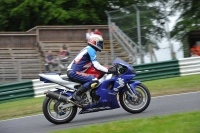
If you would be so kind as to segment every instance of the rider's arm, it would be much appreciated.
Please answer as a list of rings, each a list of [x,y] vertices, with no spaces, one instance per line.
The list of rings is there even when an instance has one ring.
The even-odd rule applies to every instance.
[[[98,70],[102,71],[106,73],[108,72],[108,69],[103,66],[97,61],[92,61],[93,66]]]
[[[95,69],[102,71],[107,73],[108,71],[108,69],[100,64],[97,60],[96,57],[96,52],[93,48],[89,47],[88,49],[88,53],[90,57],[92,63]]]

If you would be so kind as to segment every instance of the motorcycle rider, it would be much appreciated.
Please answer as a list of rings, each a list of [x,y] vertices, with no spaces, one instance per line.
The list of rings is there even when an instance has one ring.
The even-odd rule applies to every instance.
[[[81,95],[89,89],[95,88],[99,83],[98,79],[91,75],[84,73],[88,68],[92,66],[96,69],[105,73],[113,73],[117,71],[113,68],[108,69],[100,64],[97,60],[96,57],[96,53],[97,51],[101,52],[103,49],[104,40],[103,40],[102,36],[94,34],[89,37],[87,41],[88,45],[79,52],[78,54],[68,67],[67,72],[68,77],[73,81],[78,82],[83,84],[73,95],[72,97],[77,101],[80,103],[84,103],[84,101],[85,100],[81,99]]]

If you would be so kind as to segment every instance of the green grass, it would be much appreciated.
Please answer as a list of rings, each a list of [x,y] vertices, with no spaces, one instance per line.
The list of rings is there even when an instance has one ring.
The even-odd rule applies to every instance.
[[[157,96],[170,94],[174,94],[188,92],[196,91],[200,91],[200,75],[198,74],[199,75],[195,75],[180,77],[172,78],[156,80],[154,81],[147,81],[143,83],[148,87],[150,91],[152,96]]]
[[[196,111],[196,112],[183,113],[170,115],[168,116],[156,116],[151,118],[133,119],[116,121],[103,124],[96,124],[73,129],[56,131],[49,133],[200,133],[200,111]]]
[[[44,97],[39,97],[41,98],[32,98],[25,100],[21,100],[10,102],[8,102],[0,104],[0,120],[3,120],[13,118],[24,116],[36,114],[42,113],[42,103],[44,99]]]
[[[193,75],[191,76],[179,77],[173,78],[156,80],[152,81],[143,82],[150,90],[152,96],[164,95],[168,94],[172,94],[185,92],[200,91],[200,85],[199,78],[200,80],[200,75]],[[42,113],[42,105],[44,98],[45,97],[40,97],[42,98],[31,98],[26,100],[22,100],[10,102],[8,102],[0,104],[0,120],[3,120],[13,118],[30,115]]]

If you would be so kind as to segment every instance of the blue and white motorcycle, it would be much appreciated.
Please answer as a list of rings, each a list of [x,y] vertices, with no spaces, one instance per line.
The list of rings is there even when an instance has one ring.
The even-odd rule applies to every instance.
[[[148,88],[139,81],[135,81],[133,80],[136,73],[133,67],[124,61],[119,58],[116,58],[113,63],[113,67],[117,67],[117,72],[114,74],[105,74],[94,69],[95,68],[88,69],[87,73],[95,75],[99,80],[100,84],[96,88],[89,90],[82,95],[82,98],[87,102],[83,104],[80,104],[73,99],[72,95],[82,84],[74,82],[67,78],[61,78],[60,75],[55,73],[39,74],[40,80],[46,83],[54,83],[64,87],[65,88],[56,88],[56,91],[49,91],[45,92],[46,97],[43,103],[43,113],[47,120],[55,124],[59,124],[66,123],[70,122],[75,116],[78,108],[81,108],[80,114],[88,113],[107,110],[116,109],[121,107],[128,112],[133,113],[138,113],[142,112],[149,106],[151,98],[150,92],[149,92]]]

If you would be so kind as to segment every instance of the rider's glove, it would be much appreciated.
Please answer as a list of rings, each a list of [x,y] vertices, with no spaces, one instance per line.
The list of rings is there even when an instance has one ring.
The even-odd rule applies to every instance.
[[[111,67],[110,69],[109,67],[107,74],[115,74],[117,71],[116,67]]]

